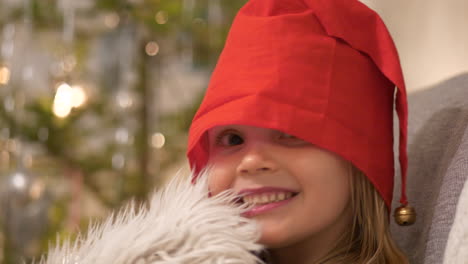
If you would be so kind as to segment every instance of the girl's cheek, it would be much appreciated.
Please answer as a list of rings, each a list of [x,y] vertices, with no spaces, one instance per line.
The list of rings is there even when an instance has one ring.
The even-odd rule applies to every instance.
[[[208,182],[209,190],[211,195],[215,195],[219,193],[232,187],[234,179],[228,168],[225,167],[218,163],[214,163],[210,165],[211,169],[209,175]]]

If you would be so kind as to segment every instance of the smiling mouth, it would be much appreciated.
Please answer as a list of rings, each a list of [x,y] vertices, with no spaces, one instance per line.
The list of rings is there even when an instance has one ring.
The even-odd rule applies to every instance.
[[[292,198],[298,194],[298,193],[294,192],[282,191],[276,192],[270,192],[254,194],[248,194],[240,198],[238,202],[248,205],[252,206],[263,205],[278,202],[287,200]]]

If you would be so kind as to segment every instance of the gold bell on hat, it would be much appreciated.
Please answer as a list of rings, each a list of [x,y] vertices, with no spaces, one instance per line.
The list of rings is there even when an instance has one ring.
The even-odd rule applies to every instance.
[[[394,217],[397,224],[401,226],[408,226],[414,224],[416,220],[416,212],[414,208],[408,205],[403,205],[395,209]]]

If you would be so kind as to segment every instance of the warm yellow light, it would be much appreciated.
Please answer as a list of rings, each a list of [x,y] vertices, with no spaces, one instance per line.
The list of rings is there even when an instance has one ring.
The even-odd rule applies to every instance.
[[[0,84],[3,85],[8,84],[9,80],[10,80],[10,72],[9,68],[5,66],[1,66],[0,69]]]
[[[81,106],[87,101],[87,96],[82,86],[78,85],[74,85],[73,87],[66,83],[62,83],[58,86],[54,100],[53,106],[53,110],[54,114],[58,117],[63,118],[67,116],[71,113],[72,108]]]
[[[113,29],[117,27],[120,21],[120,18],[118,14],[114,13],[109,13],[111,14],[107,14],[104,18],[104,23],[108,28]]]
[[[166,24],[168,20],[168,13],[165,11],[158,11],[155,16],[155,21],[159,24]]]
[[[77,85],[73,85],[75,86],[72,86],[72,106],[75,107],[79,107],[83,105],[86,102],[87,98],[86,94],[82,86]]]
[[[151,143],[154,148],[161,149],[165,144],[165,136],[161,133],[158,132],[153,134],[151,139]]]
[[[146,50],[147,55],[152,56],[156,56],[159,51],[159,46],[156,42],[152,41],[150,42],[148,42],[145,47],[145,52]]]
[[[73,100],[72,102],[73,94],[73,89],[66,83],[61,83],[57,89],[54,100],[53,106],[53,110],[54,114],[58,117],[63,118],[69,115],[72,109],[73,105]]]

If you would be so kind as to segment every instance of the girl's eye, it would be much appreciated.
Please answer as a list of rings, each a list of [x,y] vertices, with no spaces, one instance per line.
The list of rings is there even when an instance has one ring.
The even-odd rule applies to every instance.
[[[226,146],[232,146],[239,145],[244,143],[244,139],[240,135],[235,133],[236,132],[225,132],[218,135],[215,142],[217,144],[215,145]]]
[[[285,133],[281,133],[280,138],[289,139],[298,139],[298,138],[292,135]]]
[[[285,133],[280,133],[279,137],[279,141],[284,144],[293,146],[307,144],[307,142],[295,136]]]
[[[282,131],[279,135],[279,139],[282,140],[301,140],[295,136],[285,133],[282,133]]]

